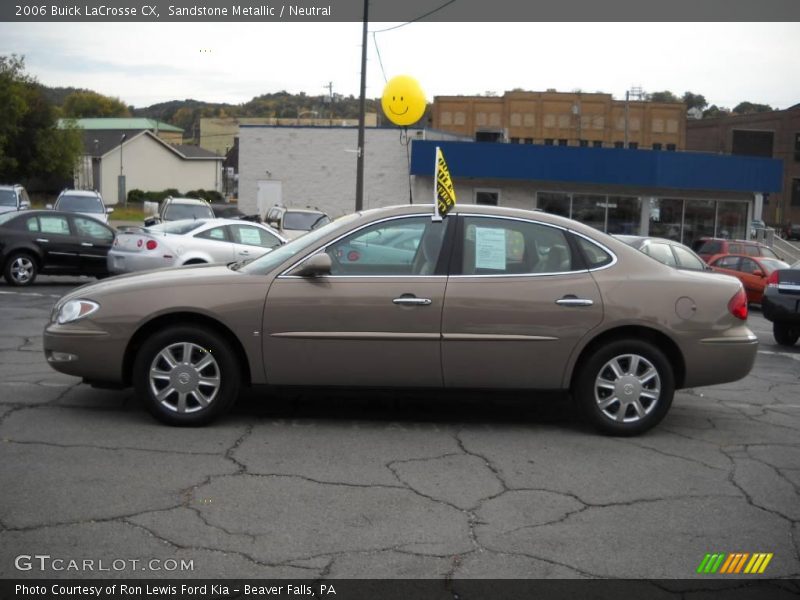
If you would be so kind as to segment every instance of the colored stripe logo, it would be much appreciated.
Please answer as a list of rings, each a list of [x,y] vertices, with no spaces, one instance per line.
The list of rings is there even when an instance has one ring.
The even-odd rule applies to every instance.
[[[763,574],[774,555],[773,553],[706,553],[696,571],[699,574]]]

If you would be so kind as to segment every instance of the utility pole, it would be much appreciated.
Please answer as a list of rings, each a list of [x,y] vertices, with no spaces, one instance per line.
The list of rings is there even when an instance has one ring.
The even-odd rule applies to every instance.
[[[365,123],[366,95],[366,70],[367,48],[368,22],[368,8],[369,0],[364,0],[362,40],[361,72],[360,91],[359,116],[357,159],[357,174],[355,210],[360,212],[363,208],[364,186]]]
[[[324,87],[328,89],[329,105],[330,103],[329,110],[329,125],[333,125],[333,82],[331,81]]]

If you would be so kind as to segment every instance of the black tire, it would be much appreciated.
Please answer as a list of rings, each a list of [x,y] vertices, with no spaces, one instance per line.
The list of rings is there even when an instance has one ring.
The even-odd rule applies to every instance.
[[[599,347],[578,366],[579,370],[574,380],[573,393],[575,401],[585,418],[597,429],[603,433],[618,436],[629,436],[641,434],[659,423],[669,411],[674,395],[674,375],[672,366],[663,353],[651,343],[633,339],[620,339]]]
[[[220,335],[211,329],[186,325],[178,325],[156,332],[139,348],[133,368],[133,382],[137,395],[151,414],[164,423],[179,426],[199,426],[207,424],[227,412],[235,402],[240,390],[241,372],[231,345]],[[172,366],[167,361],[167,357],[172,358]],[[159,398],[158,393],[165,394]]]
[[[773,322],[773,335],[777,344],[784,346],[794,346],[800,337],[800,326],[793,327],[786,323],[778,322]]]
[[[36,279],[38,272],[38,266],[37,261],[31,254],[24,252],[15,252],[7,259],[4,270],[4,278],[9,285],[16,286],[27,286],[32,284]]]

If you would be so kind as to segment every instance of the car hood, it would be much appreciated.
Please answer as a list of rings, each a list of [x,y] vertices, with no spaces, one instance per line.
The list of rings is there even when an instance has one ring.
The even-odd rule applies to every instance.
[[[225,265],[208,265],[204,264],[137,272],[113,277],[80,287],[64,296],[62,300],[77,298],[96,299],[104,296],[120,294],[133,290],[154,289],[160,292],[168,288],[203,285],[216,285],[229,283],[231,279],[247,276],[243,273],[232,270]]]

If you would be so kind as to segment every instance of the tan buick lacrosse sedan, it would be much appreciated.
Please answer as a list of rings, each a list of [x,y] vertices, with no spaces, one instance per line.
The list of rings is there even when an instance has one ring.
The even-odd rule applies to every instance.
[[[441,222],[432,219],[432,206],[412,205],[364,211],[343,217],[253,261],[162,270],[122,276],[78,288],[58,301],[44,333],[44,351],[51,367],[97,386],[133,386],[151,413],[172,425],[201,425],[221,415],[234,403],[243,385],[460,389],[569,390],[587,418],[606,434],[627,435],[643,432],[658,423],[669,410],[675,389],[734,381],[748,375],[756,356],[757,340],[746,324],[747,302],[740,281],[726,276],[673,269],[615,239],[577,222],[538,212],[471,205],[459,206]]]

